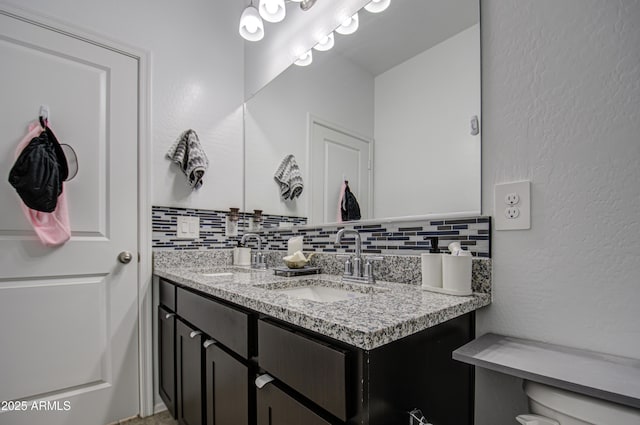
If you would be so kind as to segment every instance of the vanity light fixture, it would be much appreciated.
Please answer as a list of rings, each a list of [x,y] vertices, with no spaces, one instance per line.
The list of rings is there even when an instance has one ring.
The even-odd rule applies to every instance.
[[[359,25],[359,19],[357,11],[354,15],[344,20],[341,26],[338,27],[335,31],[342,35],[346,35],[353,34],[358,29]]]
[[[286,14],[285,0],[260,0],[258,9],[261,17],[265,20],[269,22],[274,23],[281,22],[285,18]]]
[[[271,23],[277,23],[283,21],[286,15],[286,3],[299,3],[302,10],[307,11],[315,4],[317,0],[259,0],[259,4],[257,10],[253,5],[253,0],[251,0],[250,6],[246,7],[241,16],[239,27],[239,32],[242,37],[249,41],[260,41],[264,36],[264,26],[263,19]]]
[[[318,43],[313,48],[319,51],[327,51],[331,49],[334,45],[335,43],[334,33],[332,32],[327,35],[321,38]]]
[[[300,66],[307,66],[311,64],[313,60],[312,54],[312,50],[310,50],[299,56],[298,60],[295,61],[294,64]]]
[[[372,0],[371,2],[367,4],[364,8],[369,12],[374,13],[379,13],[385,10],[390,6],[391,0]]]
[[[260,41],[264,36],[264,24],[257,9],[254,7],[252,2],[242,13],[239,26],[239,34],[245,39],[249,41]]]

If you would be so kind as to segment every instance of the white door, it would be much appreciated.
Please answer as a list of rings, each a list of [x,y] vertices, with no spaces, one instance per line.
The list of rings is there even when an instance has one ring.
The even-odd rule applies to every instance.
[[[314,224],[332,222],[336,222],[338,217],[338,204],[342,182],[347,180],[350,188],[357,200],[360,207],[362,219],[370,218],[370,212],[372,185],[371,177],[372,151],[371,142],[342,129],[334,128],[327,124],[312,120],[312,127],[310,157],[311,171],[311,195],[310,222]]]
[[[58,31],[9,16],[0,10],[0,158],[2,181],[0,185],[0,384],[0,425],[102,425],[138,414],[137,253],[137,217],[138,63],[136,59]],[[51,112],[51,127],[61,142],[70,144],[77,152],[80,172],[66,186],[72,233],[72,239],[59,248],[48,248],[39,243],[19,207],[19,198],[7,181],[16,145],[25,133],[28,123],[36,118],[41,104],[49,105]],[[128,264],[117,262],[120,251],[131,251],[135,259]],[[11,400],[27,403],[6,403]]]

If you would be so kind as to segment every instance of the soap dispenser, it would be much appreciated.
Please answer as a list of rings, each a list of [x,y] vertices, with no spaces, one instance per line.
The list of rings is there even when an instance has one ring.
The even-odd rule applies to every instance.
[[[442,288],[442,255],[438,247],[438,237],[424,237],[430,241],[430,248],[429,253],[425,253],[421,254],[422,278],[422,287]]]

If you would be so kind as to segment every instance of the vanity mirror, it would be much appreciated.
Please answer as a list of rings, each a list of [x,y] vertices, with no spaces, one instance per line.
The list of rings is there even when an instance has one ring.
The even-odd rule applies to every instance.
[[[388,9],[381,13],[359,12],[359,30],[353,35],[335,34],[335,46],[329,51],[313,51],[313,62],[307,66],[291,66],[245,103],[245,210],[262,209],[265,214],[304,217],[312,224],[336,222],[342,182],[348,180],[350,189],[358,200],[363,220],[413,216],[461,214],[476,215],[480,214],[481,140],[477,125],[480,119],[480,34],[479,0],[392,0]],[[292,154],[298,166],[303,185],[302,193],[293,199],[283,200],[274,175],[284,158]]]

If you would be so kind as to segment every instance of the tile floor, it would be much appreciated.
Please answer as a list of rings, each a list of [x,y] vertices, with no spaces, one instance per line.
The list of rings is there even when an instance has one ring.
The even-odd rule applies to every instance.
[[[137,418],[125,421],[120,423],[120,425],[177,425],[177,421],[172,418],[168,411],[165,411],[146,418]]]

